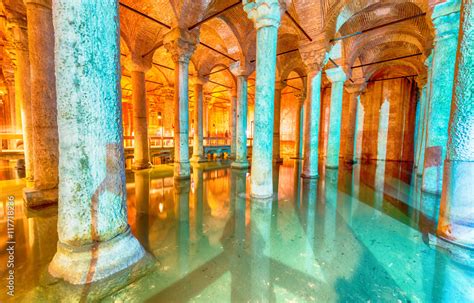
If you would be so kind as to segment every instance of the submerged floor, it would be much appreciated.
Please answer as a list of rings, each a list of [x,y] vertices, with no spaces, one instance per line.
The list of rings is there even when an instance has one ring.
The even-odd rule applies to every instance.
[[[249,199],[249,172],[230,169],[228,162],[204,164],[200,168],[194,167],[191,181],[174,183],[171,166],[161,166],[147,172],[127,174],[128,210],[129,221],[133,232],[150,255],[141,262],[105,281],[85,286],[72,286],[48,276],[47,266],[55,252],[57,239],[57,207],[25,211],[21,199],[21,190],[25,183],[9,164],[0,164],[0,181],[2,203],[10,193],[16,197],[16,214],[15,297],[16,301],[37,302],[101,300],[111,302],[286,302],[474,302],[474,269],[455,262],[445,253],[428,245],[427,234],[435,227],[436,197],[421,196],[417,178],[410,175],[409,164],[382,162],[359,165],[334,171],[322,171],[320,179],[311,181],[300,178],[301,161],[287,161],[273,172],[275,193],[272,203],[260,203]],[[3,267],[7,259],[6,248],[2,247],[0,258],[3,282],[7,278]],[[6,224],[0,226],[0,243],[6,243]],[[3,303],[7,295],[2,290],[0,299]],[[5,207],[4,203],[0,208],[3,217]]]

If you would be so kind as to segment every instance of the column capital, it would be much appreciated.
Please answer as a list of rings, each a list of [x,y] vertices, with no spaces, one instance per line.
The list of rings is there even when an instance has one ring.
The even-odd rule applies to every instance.
[[[255,68],[255,64],[253,63],[247,62],[247,61],[243,59],[241,60],[230,64],[229,69],[234,76],[237,77],[247,77],[253,72]]]
[[[433,53],[431,53],[426,59],[424,63],[425,66],[429,69],[430,69],[432,65]]]
[[[354,94],[358,96],[359,95],[364,91],[367,86],[367,82],[362,78],[363,79],[358,79],[353,82],[355,83],[346,83],[345,87],[346,91],[350,94]]]
[[[282,12],[286,9],[286,5],[278,0],[243,0],[243,6],[244,10],[247,14],[249,19],[253,21],[257,30],[263,27],[274,27],[278,28],[280,24]]]
[[[338,68],[327,69],[326,71],[326,75],[329,80],[333,83],[338,82],[343,82],[347,80],[346,74],[343,68],[341,67],[336,67]]]
[[[425,73],[423,73],[419,75],[418,76],[415,81],[416,81],[417,84],[420,89],[421,89],[426,85],[427,81],[427,74]]]
[[[451,0],[439,4],[434,7],[432,15],[433,24],[436,32],[435,39],[437,41],[454,36],[457,37],[459,28],[460,12],[460,0]]]
[[[306,66],[308,77],[312,76],[311,78],[318,74],[322,69],[322,68],[327,62],[329,58],[328,53],[327,55],[326,49],[315,49],[312,44],[307,44],[307,45],[300,47],[300,53],[303,61]]]
[[[166,34],[163,40],[163,44],[164,46],[172,56],[172,60],[176,63],[178,62],[189,63],[189,61],[196,48],[196,46],[199,42],[199,32],[195,30],[190,31],[176,27]]]
[[[28,6],[29,5],[37,5],[50,9],[52,9],[52,0],[23,0],[24,4]]]
[[[145,73],[152,68],[153,60],[153,53],[143,57],[135,52],[130,52],[132,53],[127,54],[124,64],[125,67],[128,71],[133,72],[143,72]]]
[[[278,80],[275,83],[275,90],[280,90],[280,91],[284,89],[287,85],[286,81],[282,81]]]
[[[304,101],[306,98],[306,92],[304,91],[296,91],[295,90],[294,95],[298,100],[298,105],[303,105]]]
[[[201,76],[193,76],[189,78],[191,79],[190,80],[192,85],[199,85],[203,86],[204,85],[208,82],[209,78],[207,75],[207,77]]]

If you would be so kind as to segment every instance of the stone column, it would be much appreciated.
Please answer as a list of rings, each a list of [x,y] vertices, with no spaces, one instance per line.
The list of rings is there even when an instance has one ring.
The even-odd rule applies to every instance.
[[[20,99],[21,109],[21,115],[23,135],[23,145],[25,161],[25,166],[26,188],[33,187],[34,183],[34,171],[33,136],[32,124],[31,105],[31,93],[30,70],[30,65],[28,47],[27,24],[22,18],[9,19],[10,32],[13,42],[13,50],[15,53],[16,62],[15,79],[15,83],[16,89],[15,98]]]
[[[415,142],[414,158],[414,162],[415,172],[420,164],[420,159],[422,139],[423,135],[424,123],[424,118],[426,99],[426,94],[427,88],[426,84],[421,87],[420,93],[419,100],[417,104],[417,110],[415,126],[416,127]]]
[[[463,246],[474,248],[474,211],[474,196],[471,192],[474,178],[474,123],[473,80],[472,74],[474,70],[474,36],[474,7],[471,1],[463,0],[461,11],[461,27],[457,55],[455,78],[450,120],[449,125],[449,139],[447,145],[447,154],[444,167],[444,175],[438,229],[438,235]]]
[[[365,79],[356,81],[356,83],[351,83],[344,87],[346,91],[349,94],[347,107],[344,107],[347,112],[346,114],[341,112],[341,116],[343,113],[346,121],[341,121],[341,126],[344,130],[344,148],[342,154],[345,162],[355,162],[356,154],[356,146],[358,126],[358,121],[363,118],[359,117],[361,109],[360,108],[360,95],[366,87]]]
[[[416,173],[417,176],[422,176],[424,165],[424,159],[426,143],[427,128],[428,122],[428,115],[429,111],[428,109],[430,105],[431,99],[431,85],[432,65],[432,61],[433,55],[431,54],[425,61],[425,66],[427,66],[427,82],[425,86],[426,88],[425,99],[424,104],[422,110],[421,119],[420,123],[421,129],[419,136],[420,140],[421,140],[420,145],[419,155]]]
[[[282,91],[286,85],[286,83],[281,81],[277,81],[275,85],[275,99],[274,107],[275,105],[274,116],[273,141],[273,149],[272,153],[273,157],[272,161],[275,163],[282,163],[283,159],[280,156],[280,134],[281,112],[281,105]]]
[[[64,0],[54,0],[55,55],[57,80],[58,120],[60,138],[59,187],[58,229],[59,239],[57,252],[49,266],[49,274],[63,279],[73,284],[84,284],[105,278],[135,263],[144,256],[144,250],[131,232],[127,220],[126,191],[124,161],[122,120],[121,116],[119,30],[118,2],[114,1],[87,2]]]
[[[126,63],[126,67],[131,72],[132,92],[133,116],[134,138],[134,156],[133,169],[136,170],[147,169],[151,167],[149,147],[148,128],[148,107],[146,95],[146,89],[145,74],[152,66],[152,55],[143,58],[141,54],[137,54],[132,52]]]
[[[320,120],[321,86],[321,70],[319,70],[308,73],[307,98],[305,102],[305,113],[304,128],[305,126],[304,136],[303,171],[301,176],[304,178],[318,178],[318,144]]]
[[[28,206],[34,206],[51,203],[57,203],[58,197],[58,132],[54,59],[54,30],[52,20],[51,0],[25,0],[27,10],[28,38],[31,78],[31,107],[32,119],[34,166],[35,172],[32,187],[24,189],[24,198]]]
[[[230,154],[230,159],[235,159],[236,155],[236,141],[237,135],[236,137],[237,127],[237,91],[238,87],[234,87],[231,91],[231,98],[230,119],[230,130],[231,140],[230,145],[231,149]]]
[[[302,157],[302,147],[303,147],[301,139],[303,136],[303,129],[302,125],[303,117],[303,108],[305,97],[305,93],[299,93],[294,96],[297,98],[297,110],[296,114],[295,131],[295,153],[293,158],[297,159],[301,159]]]
[[[276,70],[276,56],[278,29],[281,19],[280,4],[278,0],[258,0],[251,2],[243,0],[244,9],[247,13],[249,18],[254,22],[257,32],[256,77],[255,114],[255,133],[252,152],[251,181],[251,196],[255,198],[269,198],[273,195],[272,184],[272,161],[273,127],[274,99],[274,94]]]
[[[340,139],[341,131],[342,102],[344,87],[344,82],[346,79],[346,75],[344,71],[341,67],[330,69],[325,71],[328,78],[332,83],[331,94],[331,103],[330,108],[328,141],[327,150],[326,167],[331,168],[337,168],[339,164]]]
[[[436,5],[433,11],[432,17],[436,32],[433,56],[433,61],[431,85],[431,96],[429,108],[425,150],[422,183],[422,191],[437,195],[441,193],[443,175],[443,161],[446,157],[446,147],[448,139],[448,126],[450,113],[457,45],[459,26],[459,0]]]
[[[237,95],[236,118],[236,156],[235,161],[230,165],[234,168],[248,169],[249,165],[247,158],[247,108],[248,104],[247,93],[247,78],[251,71],[249,67],[238,62],[231,65],[231,71],[237,79]],[[240,61],[244,63],[244,60]]]
[[[174,28],[164,37],[164,46],[170,52],[175,65],[175,86],[174,103],[175,107],[174,150],[174,177],[178,179],[186,179],[190,178],[189,145],[189,135],[188,131],[189,123],[188,90],[189,66],[189,61],[193,53],[198,42],[198,38],[196,34],[179,28]]]
[[[356,162],[361,159],[362,155],[362,142],[364,125],[364,121],[365,111],[361,101],[361,96],[359,95],[357,99],[356,119],[354,135],[354,156],[353,161]]]
[[[194,126],[193,149],[193,155],[190,161],[193,162],[204,162],[203,137],[203,86],[207,80],[202,78],[196,77],[194,80],[195,107],[194,108]]]

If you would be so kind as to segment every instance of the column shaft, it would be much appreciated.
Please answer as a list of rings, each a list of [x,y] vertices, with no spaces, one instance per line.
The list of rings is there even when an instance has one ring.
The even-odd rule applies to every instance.
[[[280,135],[281,113],[281,100],[282,96],[281,94],[283,89],[282,84],[278,83],[275,90],[274,107],[275,107],[274,114],[273,140],[273,151],[272,149],[273,160],[271,160],[275,163],[280,163],[284,160],[280,156]]]
[[[174,147],[175,157],[174,168],[174,174],[175,178],[190,178],[189,147],[189,142],[188,127],[189,115],[188,92],[188,61],[178,61],[175,65],[175,92],[174,97],[175,115]]]
[[[127,219],[122,120],[121,116],[119,30],[118,2],[112,1],[87,2],[63,0],[54,0],[54,9],[55,47],[58,105],[58,122],[60,138],[59,185],[58,232],[59,236],[58,249],[49,267],[49,271],[53,276],[62,278],[73,284],[83,284],[102,279],[135,263],[144,255],[144,250],[131,234]]]
[[[452,90],[453,86],[455,63],[459,24],[459,8],[453,9],[452,13],[444,15],[438,17],[437,11],[441,11],[444,6],[453,4],[447,2],[442,4],[437,5],[433,13],[433,22],[437,31],[433,59],[433,66],[431,84],[431,97],[429,111],[423,174],[422,185],[422,190],[434,194],[441,194],[443,174],[443,160],[446,156],[446,146],[448,139],[448,127],[451,105]]]
[[[299,159],[301,159],[302,149],[301,139],[303,135],[302,120],[303,122],[303,107],[304,99],[300,100],[298,100],[296,116],[295,129],[295,153],[294,158]]]
[[[236,142],[237,136],[236,138],[237,128],[236,130],[237,124],[237,93],[233,91],[233,93],[231,97],[230,120],[231,128],[230,132],[231,138],[231,143],[230,141],[231,148],[230,157],[231,159],[235,159],[236,155]]]
[[[237,117],[236,136],[236,160],[232,163],[232,167],[239,168],[248,168],[249,164],[247,158],[247,75],[238,75],[237,78],[237,112],[236,119]]]
[[[24,197],[28,206],[33,206],[50,203],[56,203],[58,198],[58,140],[56,94],[54,63],[54,32],[51,7],[40,4],[35,1],[27,0],[26,5],[27,9],[28,37],[31,77],[31,103],[32,121],[34,164],[35,171],[33,188],[24,189]],[[50,1],[38,1],[49,3]]]
[[[151,168],[149,148],[148,132],[147,109],[146,91],[145,82],[145,72],[141,71],[131,71],[132,89],[133,114],[134,126],[134,161],[133,168],[137,170]]]
[[[276,64],[276,53],[278,26],[265,26],[257,29],[257,67],[255,105],[255,120],[254,118],[255,127],[252,154],[251,179],[251,195],[255,198],[268,198],[273,195],[272,184],[272,162],[274,95]]]
[[[203,83],[195,83],[194,86],[195,101],[194,116],[194,126],[193,149],[193,155],[191,161],[194,162],[199,162],[203,160]]]
[[[474,121],[473,82],[472,73],[474,69],[474,41],[472,33],[474,32],[474,8],[472,2],[464,0],[461,9],[461,29],[457,55],[456,70],[449,128],[449,139],[447,145],[447,155],[444,168],[444,175],[438,229],[439,235],[464,246],[474,248],[474,228],[472,222],[474,222],[474,196],[471,192],[474,178]]]
[[[318,145],[320,121],[321,83],[321,71],[318,72],[308,75],[308,79],[309,81],[307,90],[308,90],[305,108],[305,114],[304,125],[305,129],[304,134],[304,141],[303,168],[302,177],[307,178],[318,178]]]

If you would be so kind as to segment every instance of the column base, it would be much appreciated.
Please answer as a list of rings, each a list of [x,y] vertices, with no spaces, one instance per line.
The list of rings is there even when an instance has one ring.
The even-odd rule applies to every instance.
[[[311,175],[303,173],[301,175],[302,178],[307,179],[318,179],[319,177],[319,175],[318,174],[314,175]]]
[[[338,165],[330,165],[326,164],[325,167],[329,169],[338,169]]]
[[[132,165],[132,170],[142,170],[152,168],[152,164],[149,162],[137,162]]]
[[[474,261],[474,246],[467,246],[461,245],[451,240],[440,235],[436,235],[429,233],[428,235],[429,245],[442,248],[442,250],[448,253],[455,260],[460,263],[464,265],[471,266]]]
[[[105,242],[97,242],[91,245],[76,247],[70,246],[66,244],[58,242],[56,253],[48,268],[50,274],[57,278],[61,278],[72,284],[86,284],[106,278],[132,265],[141,259],[146,253],[136,238],[131,233],[129,228],[127,231]]]
[[[186,162],[174,162],[174,178],[178,180],[185,180],[190,178],[190,162],[188,161],[184,161]]]
[[[194,156],[194,154],[190,160],[191,163],[200,163],[207,162],[207,159],[202,158],[204,157],[198,156]]]
[[[58,188],[48,189],[25,188],[23,190],[23,198],[25,202],[26,207],[36,207],[51,204],[58,204]]]
[[[248,169],[250,166],[248,161],[235,161],[231,163],[231,167],[233,168],[240,169]]]

